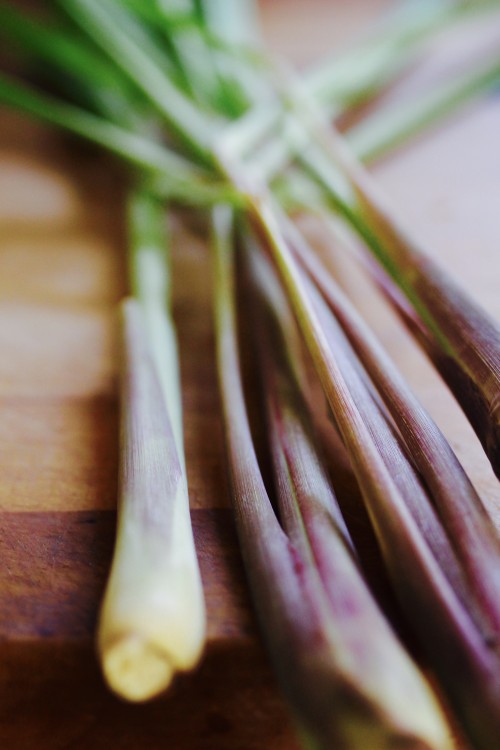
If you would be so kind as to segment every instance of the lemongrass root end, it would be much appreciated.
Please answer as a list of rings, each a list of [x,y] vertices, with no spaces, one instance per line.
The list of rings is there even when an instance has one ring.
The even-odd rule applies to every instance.
[[[176,671],[176,667],[172,661],[169,653],[150,641],[138,635],[133,634],[121,637],[106,648],[102,655],[102,666],[107,683],[113,692],[129,701],[136,702],[141,702],[151,699],[168,688]]]

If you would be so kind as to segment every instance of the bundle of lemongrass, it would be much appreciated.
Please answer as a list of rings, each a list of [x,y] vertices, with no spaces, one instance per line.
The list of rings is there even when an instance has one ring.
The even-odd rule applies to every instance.
[[[306,745],[317,748],[422,748],[441,750],[451,747],[447,726],[433,692],[384,617],[362,576],[355,549],[333,491],[307,400],[301,353],[305,344],[330,407],[332,418],[348,454],[395,593],[462,728],[477,749],[493,750],[500,736],[500,546],[498,536],[478,496],[448,443],[291,219],[292,209],[330,211],[357,233],[379,265],[378,279],[438,368],[470,420],[497,474],[500,470],[500,334],[497,327],[403,230],[362,164],[500,80],[500,58],[489,60],[459,79],[421,96],[403,113],[374,113],[344,137],[332,123],[354,106],[372,98],[403,73],[432,35],[472,13],[495,13],[494,4],[439,1],[404,5],[352,52],[322,65],[300,78],[271,64],[256,43],[255,9],[249,1],[193,0],[174,4],[137,0],[56,0],[47,21],[35,21],[2,4],[0,28],[7,42],[30,61],[40,62],[59,98],[5,76],[0,76],[0,100],[104,147],[130,164],[130,298],[123,303],[122,436],[117,547],[100,617],[98,644],[105,676],[114,691],[133,700],[147,699],[167,687],[176,671],[192,668],[201,654],[204,636],[204,604],[189,518],[175,333],[170,313],[170,277],[164,216],[167,204],[205,212],[211,220],[217,357],[234,506],[243,556],[264,639]],[[265,485],[254,444],[240,362],[240,316],[248,307],[261,383],[273,478],[271,488]]]

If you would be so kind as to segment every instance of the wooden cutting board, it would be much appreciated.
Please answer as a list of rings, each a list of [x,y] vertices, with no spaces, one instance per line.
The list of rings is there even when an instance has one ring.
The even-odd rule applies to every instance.
[[[179,750],[295,750],[295,741],[256,631],[241,566],[226,487],[221,425],[214,367],[208,264],[203,244],[175,225],[174,232],[175,313],[180,337],[187,455],[193,523],[207,599],[208,637],[206,655],[197,673],[179,679],[167,696],[147,706],[129,706],[110,695],[104,687],[95,661],[93,640],[97,609],[112,553],[117,475],[116,304],[127,290],[124,260],[123,191],[119,176],[99,154],[16,114],[0,113],[0,658],[0,746],[15,750],[169,748]],[[413,231],[490,312],[500,320],[499,194],[500,190],[500,100],[492,95],[376,168],[377,177]],[[340,255],[331,258],[343,282],[449,438],[497,521],[500,517],[498,485],[471,430],[434,373],[353,264],[340,262]],[[344,42],[389,2],[336,3],[274,0],[262,6],[269,43],[302,63]],[[453,67],[439,51],[412,78],[412,91]],[[322,247],[332,242],[322,229],[309,224],[310,237]],[[456,64],[468,51],[464,44],[454,51]],[[400,89],[393,97],[409,95]]]

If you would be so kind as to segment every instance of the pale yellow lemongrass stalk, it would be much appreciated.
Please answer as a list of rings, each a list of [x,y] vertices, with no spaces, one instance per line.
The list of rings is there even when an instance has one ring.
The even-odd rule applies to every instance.
[[[149,195],[138,193],[131,200],[131,276],[136,299],[126,300],[122,306],[123,345],[120,491],[117,540],[111,573],[102,606],[98,636],[98,646],[103,670],[110,687],[121,696],[134,701],[147,700],[167,688],[176,672],[192,669],[200,658],[205,638],[205,612],[202,587],[191,527],[183,445],[181,400],[175,332],[169,309],[169,275],[162,234],[163,210]]]

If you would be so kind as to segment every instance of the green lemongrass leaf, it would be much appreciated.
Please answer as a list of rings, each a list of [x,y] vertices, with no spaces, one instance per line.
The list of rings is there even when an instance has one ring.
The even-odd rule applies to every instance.
[[[180,22],[165,5],[157,4],[146,9],[143,3],[140,8],[136,2],[127,0],[127,5],[138,16],[162,36],[166,44],[171,58],[183,80],[185,90],[202,106],[225,116],[234,117],[241,114],[248,106],[250,91],[255,92],[255,83],[257,75],[262,69],[261,55],[254,53],[252,58],[246,49],[235,43],[230,44],[221,38],[227,24],[233,29],[236,2],[225,8],[230,11],[217,16],[217,26],[212,29],[210,25],[213,11],[210,7],[207,19],[203,14],[201,4],[194,4],[186,9],[186,18],[189,22]]]
[[[172,29],[179,30],[191,29],[199,27],[199,20],[193,10],[192,2],[188,0],[185,2],[162,2],[138,0],[120,0],[122,4],[142,21],[151,26],[161,30],[166,22]]]
[[[464,105],[488,91],[500,82],[500,63],[497,58],[480,64],[458,78],[441,84],[438,88],[427,91],[408,102],[403,107],[401,103],[368,114],[360,123],[348,129],[344,136],[358,158],[366,163],[382,158],[421,133],[450,116]],[[254,122],[249,118],[248,124],[253,126],[257,137],[262,137],[265,132],[272,137],[252,153],[251,167],[260,178],[268,183],[273,180],[309,145],[310,139],[307,133],[297,125],[296,120],[283,114],[273,134],[268,131],[272,117],[269,113],[267,120],[256,118]],[[241,141],[256,139],[249,128],[245,130],[242,126],[240,134]],[[236,139],[234,151],[241,148]],[[260,124],[263,130],[258,130]]]
[[[144,23],[126,8],[122,0],[104,0],[101,5],[102,18],[112,22],[132,43],[136,47],[140,49],[145,57],[150,60],[153,65],[167,76],[175,78],[176,74],[175,65],[163,43],[163,40],[151,24]],[[116,63],[119,71],[128,79],[128,74],[117,61],[113,52],[108,48],[104,48],[101,39],[106,33],[106,28],[101,29],[97,36],[91,10],[92,4],[83,0],[72,5],[64,0],[54,0],[59,7],[81,30],[84,35],[92,38],[94,44],[101,48],[105,58]],[[82,24],[83,17],[87,17],[87,25]]]
[[[231,227],[225,207],[219,207],[215,216],[214,260],[215,264],[215,303],[217,358],[234,503],[240,541],[262,629],[283,688],[295,711],[297,721],[305,729],[312,747],[326,750],[337,744],[351,749],[360,738],[383,750],[394,746],[394,737],[404,738],[409,747],[413,745],[428,749],[449,747],[446,732],[430,693],[376,611],[342,538],[332,533],[328,554],[337,575],[355,586],[348,591],[363,608],[363,614],[372,624],[378,646],[367,656],[366,633],[363,628],[363,647],[358,649],[352,626],[344,630],[333,617],[333,609],[311,557],[304,534],[296,529],[293,538],[287,537],[277,520],[263,483],[248,422],[241,378],[237,339]],[[385,670],[387,692],[364,693],[356,680],[366,668]],[[403,703],[397,680],[390,686],[394,673],[403,679],[418,708],[402,719]],[[351,651],[345,652],[342,647],[350,638]],[[318,519],[316,549],[320,548]],[[337,613],[343,608],[336,597]],[[395,670],[387,669],[388,659]]]
[[[155,18],[150,18],[149,25],[160,34],[163,42],[166,46],[178,72],[182,78],[185,90],[192,99],[206,109],[210,110],[213,103],[214,74],[210,51],[205,42],[202,24],[195,11],[194,3],[188,2],[186,6],[186,16],[191,23],[179,23],[166,4],[158,3],[154,5],[154,13],[148,12]],[[139,17],[144,16],[144,12],[136,7],[135,12]],[[137,5],[135,2],[128,5]]]
[[[224,13],[217,13],[215,3],[194,2],[193,12],[199,22],[188,29],[179,31],[168,24],[164,26],[177,50],[187,77],[191,82],[196,99],[213,111],[231,119],[241,115],[249,106],[250,96],[247,90],[249,77],[253,82],[255,76],[254,65],[246,58],[242,59],[240,54],[221,50],[221,46],[212,42],[212,30],[222,40],[226,34],[232,35],[235,27],[240,27],[243,21],[247,22],[246,13],[241,14],[241,2],[234,1],[229,6],[226,2]],[[247,3],[243,3],[243,12]]]
[[[33,20],[27,15],[15,9],[11,6],[2,4],[0,8],[0,32],[10,44],[19,43],[25,50],[67,69],[68,73],[82,79],[91,81],[93,86],[106,89],[121,88],[128,85],[125,78],[94,49],[84,43],[77,35],[59,27]]]
[[[12,45],[20,45],[25,55],[54,68],[63,79],[68,76],[72,83],[71,93],[74,93],[74,81],[83,89],[84,96],[115,122],[128,123],[133,127],[139,119],[135,109],[143,110],[144,105],[125,77],[98,52],[79,37],[67,30],[34,21],[29,17],[7,6],[0,6],[0,33],[7,37],[8,43]]]
[[[487,11],[495,4],[486,0],[471,6],[467,3],[442,3],[440,8],[429,3],[423,8],[414,9],[408,4],[395,15],[394,27],[384,25],[375,37],[366,41],[355,50],[317,69],[303,79],[310,95],[320,104],[325,117],[339,116],[355,104],[373,97],[387,86],[409,62],[427,38],[441,28],[446,22],[461,19],[465,13],[478,13]],[[438,121],[448,116],[469,101],[495,85],[500,78],[498,58],[481,63],[455,80],[442,84],[437,91],[425,92],[405,107],[397,106],[370,114],[358,125],[348,131],[346,137],[359,158],[366,162],[381,157]],[[265,183],[275,179],[309,143],[311,137],[286,115],[268,92],[268,99],[227,128],[224,148],[235,157],[251,156],[251,168]],[[327,97],[322,90],[325,85],[331,93]]]
[[[326,336],[304,280],[280,229],[279,213],[264,195],[251,196],[253,220],[278,270],[314,363],[340,433],[350,456],[353,469],[359,484],[395,590],[414,627],[421,635],[423,644],[431,653],[435,666],[448,690],[467,730],[482,750],[490,750],[499,734],[500,687],[498,683],[498,661],[490,651],[432,555],[379,452],[355,402]],[[432,612],[435,616],[430,620],[428,614]]]
[[[168,55],[175,71],[180,87],[190,96],[195,96],[195,87],[185,68],[185,63],[190,60],[184,53],[182,46],[176,42],[177,38],[197,31],[198,22],[191,8],[188,7],[184,13],[174,13],[163,3],[145,3],[140,0],[125,0],[122,4],[151,32],[157,35],[162,47]]]
[[[195,25],[187,29],[172,29],[168,24],[164,24],[164,34],[173,50],[184,77],[189,84],[189,89],[193,99],[207,111],[221,112],[224,116],[228,113],[220,92],[220,82],[215,64],[213,52],[207,44],[202,29]]]
[[[370,95],[378,91],[396,78],[403,69],[411,62],[420,47],[444,27],[460,19],[465,12],[471,12],[471,6],[477,11],[482,10],[483,3],[454,2],[449,0],[427,0],[418,4],[406,3],[398,7],[364,39],[352,49],[330,60],[324,61],[305,74],[304,83],[310,93],[325,109],[330,114],[338,110],[339,105],[344,109],[366,99]]]
[[[154,28],[160,25],[163,20],[163,5],[155,1],[147,0],[120,0],[120,4],[128,10],[132,14],[138,18],[143,24]],[[184,18],[192,20],[192,17],[190,13],[186,13]]]
[[[175,673],[191,669],[199,659],[204,640],[205,626],[203,597],[192,536],[185,478],[155,360],[152,355],[147,329],[140,303],[131,299],[122,306],[124,346],[123,358],[120,490],[117,538],[112,568],[100,614],[98,637],[99,652],[107,681],[115,692],[132,701],[145,701],[168,687]]]
[[[213,166],[210,148],[215,132],[216,124],[213,119],[193,104],[172,81],[167,71],[145,52],[135,34],[129,34],[133,18],[113,0],[65,0],[64,10],[88,33],[143,92],[165,120],[173,135],[178,138],[189,151],[205,165]]]
[[[181,175],[183,180],[190,180],[189,172],[194,172],[187,161],[165,148],[147,139],[120,127],[79,107],[67,103],[35,90],[27,85],[3,75],[0,78],[0,95],[2,102],[57,126],[62,127],[99,145],[143,169],[169,174],[175,172]],[[173,179],[179,179],[177,174]]]
[[[183,184],[173,181],[171,174],[150,172],[152,173],[140,175],[138,181],[144,189],[158,197],[186,207],[211,207],[221,202],[229,204],[236,208],[244,208],[246,199],[230,185],[222,181],[212,180],[208,178],[199,182],[187,181]]]
[[[500,541],[480,499],[447,441],[428,413],[424,410],[368,327],[300,235],[294,230],[292,241],[302,263],[313,279],[341,324],[391,413],[411,452],[413,462],[423,477],[435,503],[446,531],[467,576],[470,589],[468,608],[472,613],[476,612],[476,625],[482,631],[484,639],[500,654]],[[447,572],[447,553],[440,557],[441,568]]]
[[[347,139],[352,149],[362,161],[372,161],[383,156],[425,129],[448,116],[462,106],[500,83],[500,60],[494,59],[478,66],[455,79],[430,90],[416,99],[408,102],[399,102],[397,106],[377,111],[348,132]]]
[[[139,19],[159,32],[164,32],[167,25],[169,32],[197,31],[203,34],[207,44],[212,48],[226,53],[233,58],[257,67],[261,69],[267,65],[260,51],[256,49],[255,43],[258,39],[257,31],[258,27],[257,21],[258,13],[251,9],[249,13],[235,7],[239,3],[235,2],[229,6],[223,3],[216,9],[216,3],[211,3],[204,9],[199,2],[188,2],[176,8],[166,3],[144,2],[144,0],[121,0],[121,3]],[[196,4],[199,12],[194,12]],[[246,4],[244,0],[239,6]]]
[[[105,148],[141,170],[144,183],[152,190],[157,190],[160,195],[192,205],[211,205],[222,200],[241,204],[241,199],[227,184],[211,180],[205,172],[197,168],[181,156],[147,138],[122,128],[104,119],[82,109],[36,91],[4,75],[0,75],[0,101],[24,112],[69,131]]]
[[[266,93],[269,87],[268,82],[263,74],[269,74],[271,67],[265,52],[253,44],[249,46],[221,36],[220,18],[215,25],[212,19],[216,17],[209,13],[207,20],[208,25],[199,29],[213,55],[220,82],[219,101],[219,110],[232,118],[239,117],[252,105],[256,105]],[[231,14],[226,14],[225,19],[232,25]]]
[[[326,117],[338,116],[350,107],[376,95],[395,79],[410,62],[423,43],[446,23],[460,16],[465,4],[445,2],[428,2],[415,8],[409,3],[395,13],[392,23],[386,23],[370,37],[355,48],[332,60],[322,63],[304,76],[303,82],[310,94],[321,106]],[[279,103],[273,103],[271,94],[270,100],[255,108],[237,122],[229,126],[228,134],[232,144],[227,146],[235,156],[254,151],[259,143],[283,122],[283,113]],[[291,144],[285,145],[274,142],[276,169],[283,168],[308,139],[306,135],[292,150]]]

